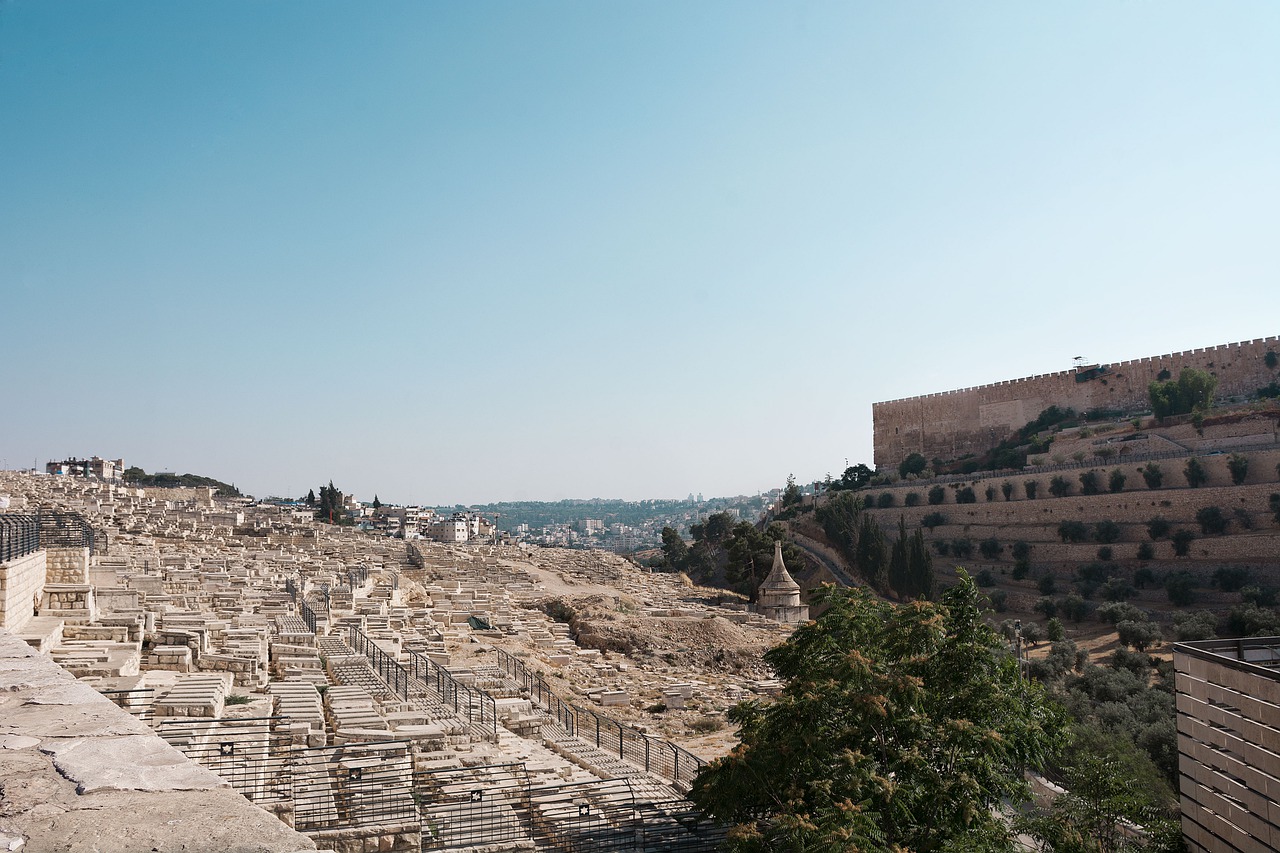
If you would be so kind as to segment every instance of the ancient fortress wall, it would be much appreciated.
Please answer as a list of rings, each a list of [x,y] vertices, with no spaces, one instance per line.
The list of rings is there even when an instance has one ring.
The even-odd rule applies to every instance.
[[[981,453],[1033,419],[1051,404],[1084,412],[1092,409],[1137,410],[1148,408],[1147,386],[1165,369],[1175,378],[1184,367],[1205,370],[1218,377],[1218,396],[1227,397],[1250,394],[1280,374],[1267,367],[1264,360],[1269,349],[1280,352],[1280,338],[1269,337],[1110,364],[1106,373],[1078,383],[1075,369],[962,389],[873,404],[874,461],[877,468],[894,466],[915,451],[929,458],[953,459],[968,453]]]

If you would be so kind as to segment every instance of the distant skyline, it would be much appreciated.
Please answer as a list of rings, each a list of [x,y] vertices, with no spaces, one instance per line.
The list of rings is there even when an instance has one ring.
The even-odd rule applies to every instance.
[[[256,495],[299,495],[328,481],[364,499],[439,505],[593,497],[635,499],[749,494],[871,462],[871,403],[1069,368],[1075,355],[1108,362],[1271,335],[1280,331],[1280,5],[1268,2],[884,3],[288,2],[7,2],[0,3],[0,264],[4,374],[0,459],[11,468],[95,453],[145,468],[212,475]]]

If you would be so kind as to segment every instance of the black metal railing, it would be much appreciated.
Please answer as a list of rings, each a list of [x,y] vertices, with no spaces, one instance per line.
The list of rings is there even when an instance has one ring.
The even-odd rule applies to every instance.
[[[41,547],[89,548],[91,553],[99,553],[105,545],[105,538],[97,532],[84,516],[77,512],[41,510],[37,515],[39,520]]]
[[[297,608],[300,617],[306,625],[309,631],[314,634],[317,632],[317,618],[313,609],[307,604],[305,600],[297,600]]]
[[[553,716],[566,732],[599,748],[648,773],[687,788],[705,764],[703,760],[670,742],[650,737],[635,729],[592,710],[565,702],[552,691],[540,674],[529,669],[517,658],[501,649],[497,649],[500,669],[527,693],[530,699],[541,708]]]
[[[0,513],[0,562],[6,562],[23,557],[40,549],[40,527],[38,515]]]
[[[452,710],[456,716],[466,720],[475,732],[490,740],[497,741],[497,721],[495,697],[480,688],[465,685],[458,681],[444,668],[420,653],[410,651],[408,655],[409,669],[413,676],[431,690],[441,703]]]
[[[402,827],[417,832],[420,820],[414,795],[411,744],[406,741],[388,741],[379,743],[359,743],[309,749],[295,749],[292,760],[294,828],[306,834],[352,828]]]
[[[191,759],[228,782],[239,793],[258,805],[290,801],[294,795],[291,769],[294,749],[291,737],[275,730],[280,717],[198,720],[187,719],[162,721],[155,728],[158,735]]]

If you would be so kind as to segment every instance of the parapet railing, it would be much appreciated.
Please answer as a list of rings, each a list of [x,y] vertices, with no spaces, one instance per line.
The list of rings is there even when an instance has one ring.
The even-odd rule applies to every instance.
[[[23,557],[40,549],[40,529],[38,517],[33,515],[2,513],[0,517],[0,562],[6,562]]]
[[[488,739],[497,741],[497,724],[496,703],[494,697],[483,690],[460,683],[445,669],[419,653],[409,651],[407,668],[386,652],[356,626],[348,626],[349,643],[356,652],[368,658],[374,670],[397,696],[409,700],[414,689],[430,691],[448,708]]]
[[[531,670],[515,657],[501,649],[497,649],[500,669],[521,687],[537,705],[552,715],[569,734],[610,753],[616,753],[620,759],[650,774],[669,780],[674,784],[689,786],[706,762],[686,750],[670,742],[650,737],[635,729],[590,709],[568,703],[558,697],[546,683],[541,674]]]
[[[497,721],[495,697],[480,688],[470,687],[457,681],[448,671],[420,653],[410,651],[408,655],[410,672],[432,690],[446,706],[451,707],[457,716],[466,718],[471,726],[483,732],[485,737],[497,741]]]

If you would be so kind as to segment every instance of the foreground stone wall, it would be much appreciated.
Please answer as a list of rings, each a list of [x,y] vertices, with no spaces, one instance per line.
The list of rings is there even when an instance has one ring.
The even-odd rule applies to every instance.
[[[212,773],[195,765],[138,721],[5,630],[0,632],[0,850],[58,851],[108,853],[234,850],[243,853],[279,853],[315,849],[315,844],[243,798]]]
[[[1074,370],[1039,375],[991,384],[873,404],[874,460],[877,468],[892,467],[915,451],[929,458],[953,459],[968,453],[981,453],[1036,417],[1050,404],[1082,411],[1094,409],[1132,410],[1147,407],[1147,386],[1165,369],[1175,378],[1184,367],[1206,370],[1218,377],[1218,396],[1226,397],[1250,394],[1280,374],[1265,365],[1267,351],[1280,351],[1280,339],[1273,337],[1114,363],[1107,374],[1079,383]]]
[[[21,631],[33,617],[35,606],[42,595],[47,575],[46,551],[40,550],[0,565],[0,627],[12,631]]]

